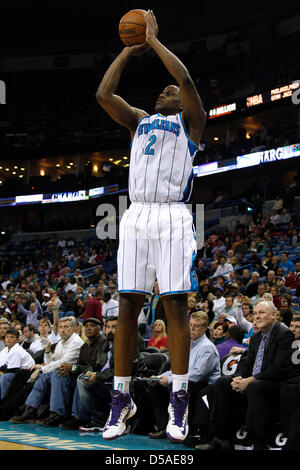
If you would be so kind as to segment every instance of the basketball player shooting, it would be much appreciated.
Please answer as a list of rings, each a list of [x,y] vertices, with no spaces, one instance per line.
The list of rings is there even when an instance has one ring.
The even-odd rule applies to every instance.
[[[170,394],[169,419],[166,432],[170,440],[176,442],[184,440],[188,433],[188,375],[190,340],[187,313],[187,292],[198,292],[198,281],[192,266],[196,255],[196,240],[191,213],[185,205],[192,191],[193,169],[193,160],[199,146],[206,119],[206,115],[200,98],[188,71],[181,61],[158,40],[158,25],[153,12],[149,10],[145,15],[146,25],[146,43],[124,48],[107,70],[99,86],[96,97],[100,105],[114,120],[128,129],[132,140],[129,174],[129,196],[132,204],[122,217],[120,225],[120,236],[118,252],[118,289],[120,297],[118,322],[114,343],[114,382],[110,415],[103,432],[103,438],[109,440],[119,438],[126,431],[126,420],[135,414],[136,407],[129,393],[133,358],[136,351],[137,339],[137,319],[144,304],[145,295],[151,295],[156,278],[157,278],[168,324],[168,348],[170,355],[172,375],[172,390]],[[143,52],[150,48],[156,53],[177,84],[168,86],[161,92],[156,102],[155,114],[151,115],[140,109],[131,106],[115,93],[123,70],[132,56]]]

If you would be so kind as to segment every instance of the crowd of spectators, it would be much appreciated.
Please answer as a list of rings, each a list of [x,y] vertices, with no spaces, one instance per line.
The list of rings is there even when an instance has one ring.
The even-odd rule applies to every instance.
[[[63,429],[102,430],[109,411],[109,381],[113,376],[113,337],[118,316],[117,272],[115,268],[116,242],[109,241],[87,244],[84,249],[77,248],[75,239],[51,238],[52,250],[47,250],[47,242],[40,242],[40,248],[29,260],[19,263],[14,258],[2,269],[0,298],[0,389],[1,393],[0,410],[1,419],[11,419],[14,423],[35,421],[45,426],[59,426]],[[294,215],[293,220],[281,199],[277,197],[272,208],[281,218],[275,221],[269,213],[255,212],[250,224],[243,224],[237,221],[233,230],[225,229],[211,233],[206,238],[203,247],[198,251],[194,267],[199,279],[199,292],[188,296],[187,315],[190,323],[191,341],[189,390],[191,395],[190,427],[193,435],[201,430],[203,419],[207,423],[207,409],[203,408],[203,390],[212,386],[223,375],[222,363],[229,356],[247,356],[251,343],[251,338],[260,332],[256,322],[259,304],[272,305],[275,322],[297,337],[300,314],[300,244],[299,233],[300,221]],[[137,378],[160,374],[160,380],[143,386],[137,382],[132,383],[136,401],[150,404],[141,410],[152,410],[152,421],[141,411],[133,425],[133,432],[148,433],[150,438],[165,438],[167,392],[172,381],[167,345],[168,327],[157,282],[151,297],[147,298],[138,320],[138,347],[133,376]],[[284,420],[287,435],[292,414],[290,410],[289,418]],[[106,271],[108,261],[111,270]]]

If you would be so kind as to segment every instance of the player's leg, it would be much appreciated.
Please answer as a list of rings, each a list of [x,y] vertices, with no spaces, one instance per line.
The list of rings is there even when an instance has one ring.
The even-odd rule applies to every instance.
[[[184,440],[188,433],[188,402],[189,398],[188,389],[188,373],[189,361],[190,339],[187,312],[187,294],[177,294],[175,295],[167,295],[163,297],[163,302],[168,324],[168,349],[170,354],[170,358],[172,374],[172,390],[170,395],[169,414],[169,422],[167,428],[167,436],[173,441],[180,441]]]
[[[138,331],[137,320],[144,303],[145,295],[141,294],[126,293],[120,293],[119,313],[116,331],[114,341],[114,381],[110,414],[103,432],[103,439],[112,440],[121,436],[126,431],[126,421],[136,413],[136,406],[130,396],[129,389],[133,359],[137,346],[137,339]]]
[[[172,373],[178,375],[187,374],[189,361],[190,336],[189,331],[189,326],[187,314],[187,294],[175,294],[173,295],[167,295],[162,297],[163,304],[167,319],[168,329],[168,349],[172,366]]]
[[[114,342],[114,352],[115,376],[125,377],[131,375],[131,371],[133,359],[136,352],[137,345],[138,327],[137,320],[145,301],[145,295],[133,293],[120,293],[119,300],[119,313]],[[122,387],[116,388],[123,392]],[[129,390],[126,384],[125,392]]]
[[[195,279],[193,265],[196,252],[196,240],[193,229],[193,220],[191,214],[185,206],[176,204],[161,208],[158,223],[160,227],[160,237],[156,245],[157,277],[164,306],[167,317],[168,329],[167,333],[171,364],[172,376],[172,391],[170,396],[169,415],[169,422],[167,428],[168,437],[174,441],[183,441],[188,433],[188,403],[189,399],[188,386],[188,375],[190,340],[187,310],[187,292],[198,291],[198,285]]]

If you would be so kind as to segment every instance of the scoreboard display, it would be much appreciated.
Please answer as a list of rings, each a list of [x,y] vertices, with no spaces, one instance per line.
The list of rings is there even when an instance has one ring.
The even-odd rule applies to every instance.
[[[261,106],[282,100],[290,98],[294,104],[299,104],[300,100],[300,80],[296,80],[291,83],[272,89],[263,92],[259,92],[251,96],[244,98],[240,99],[233,103],[221,105],[209,110],[209,119],[212,119],[235,113],[242,112],[249,109],[257,106]]]

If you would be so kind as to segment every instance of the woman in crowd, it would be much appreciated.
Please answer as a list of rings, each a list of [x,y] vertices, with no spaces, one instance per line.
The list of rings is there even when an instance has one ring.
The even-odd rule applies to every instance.
[[[161,352],[167,349],[167,342],[166,327],[164,321],[160,319],[159,319],[154,322],[153,327],[153,337],[149,339],[148,346],[149,347],[154,347],[158,348]]]
[[[197,302],[195,296],[194,297],[193,295],[188,298],[188,308],[187,313],[190,318],[191,313],[197,311]]]
[[[224,322],[216,322],[213,327],[212,336],[212,341],[217,347],[217,345],[222,343],[222,342],[226,341],[227,338],[226,335],[228,331],[228,324]]]

